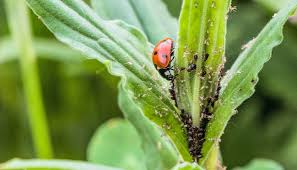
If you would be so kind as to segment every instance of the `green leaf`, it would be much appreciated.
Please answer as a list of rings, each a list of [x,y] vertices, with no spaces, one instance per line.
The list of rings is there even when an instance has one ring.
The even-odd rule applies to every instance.
[[[96,12],[105,19],[112,19],[110,20],[119,19],[124,21],[129,24],[133,25],[142,30],[143,30],[148,37],[151,42],[154,43],[158,42],[161,38],[168,37],[175,38],[177,30],[177,20],[171,16],[167,9],[166,5],[160,0],[92,0],[92,5]]]
[[[36,159],[28,160],[14,159],[12,160],[7,162],[3,164],[0,164],[0,169],[3,170],[38,170],[88,170],[120,170],[119,168],[115,168],[101,165],[96,165],[81,161],[61,160],[42,160]]]
[[[279,164],[274,161],[270,160],[262,159],[257,159],[255,160],[254,160],[247,165],[247,166],[239,168],[234,168],[234,170],[283,170],[284,168]]]
[[[162,128],[165,133],[172,140],[183,159],[188,160],[190,157],[187,151],[187,142],[183,128],[177,115],[178,111],[171,100],[169,92],[167,91],[169,83],[161,77],[154,67],[150,59],[151,47],[144,35],[137,29],[122,22],[116,21],[106,21],[97,16],[82,0],[27,0],[28,4],[39,17],[52,32],[61,41],[76,49],[81,51],[89,57],[97,59],[101,62],[106,64],[111,74],[122,77],[121,88],[127,93],[127,97],[133,100],[137,107],[141,109],[140,116],[144,115]],[[127,105],[122,107],[131,107]],[[138,129],[140,126],[134,126]]]
[[[142,139],[142,146],[145,152],[145,159],[147,162],[147,169],[169,169],[173,167],[177,163],[178,159],[178,155],[177,155],[175,150],[172,146],[167,140],[166,136],[164,136],[163,132],[158,128],[150,121],[145,117],[143,115],[142,111],[138,108],[136,104],[128,94],[128,93],[121,84],[119,91],[119,105],[123,112],[125,116],[136,128],[138,132]],[[187,152],[187,150],[182,150],[182,152]],[[191,159],[190,157],[187,159]]]
[[[220,96],[218,101],[215,106],[214,116],[207,128],[206,141],[203,147],[202,153],[205,157],[200,162],[202,165],[213,147],[218,143],[223,132],[228,122],[232,115],[236,112],[235,109],[244,101],[251,96],[254,92],[254,88],[258,80],[257,76],[263,67],[264,64],[270,59],[272,50],[273,48],[281,43],[283,38],[282,31],[284,25],[288,18],[295,10],[297,5],[297,1],[295,0],[280,11],[271,20],[260,33],[257,37],[248,44],[247,47],[237,59],[231,68],[224,77],[222,81],[222,88],[220,92]]]
[[[37,56],[40,57],[44,57],[42,58],[57,60],[63,62],[79,62],[83,60],[84,59],[82,55],[68,47],[54,40],[52,40],[44,38],[35,38],[33,41],[33,45]],[[11,39],[7,37],[6,38],[2,38],[0,42],[0,64],[3,64],[18,59],[18,52],[15,44],[12,39]]]
[[[175,166],[172,170],[204,170],[204,169],[195,163],[191,163],[185,162],[186,163],[179,164]]]
[[[99,164],[110,165],[108,166],[118,167],[129,170],[140,170],[138,169],[144,170],[146,169],[145,165],[144,154],[141,147],[141,139],[137,133],[135,129],[128,121],[121,119],[112,119],[102,125],[97,129],[95,134],[92,139],[88,147],[87,156],[88,161]]]
[[[181,109],[185,110],[185,112],[192,115],[193,123],[195,126],[199,126],[200,119],[203,108],[207,107],[206,101],[208,97],[214,96],[215,90],[217,86],[219,74],[224,60],[226,27],[226,18],[230,3],[230,0],[213,1],[211,0],[184,0],[181,15],[179,21],[179,27],[176,65],[175,69],[179,74],[176,80],[178,104]],[[183,68],[187,68],[192,64],[196,64],[196,69],[189,72],[185,70],[181,71]],[[204,71],[207,76],[201,75]]]

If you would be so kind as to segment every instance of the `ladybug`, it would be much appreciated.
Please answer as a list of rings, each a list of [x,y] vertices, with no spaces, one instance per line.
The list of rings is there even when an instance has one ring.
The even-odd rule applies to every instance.
[[[173,61],[174,57],[173,55],[174,51],[174,41],[170,38],[166,38],[157,43],[153,51],[152,58],[153,63],[155,67],[158,71],[162,77],[168,80],[173,80],[174,76],[172,75],[170,71],[173,70],[171,66],[171,62]]]

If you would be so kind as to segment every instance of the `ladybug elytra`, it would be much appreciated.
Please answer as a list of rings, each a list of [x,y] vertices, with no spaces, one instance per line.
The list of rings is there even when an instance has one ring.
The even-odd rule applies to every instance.
[[[154,49],[152,56],[153,63],[155,67],[159,72],[161,76],[168,80],[172,80],[173,79],[173,75],[169,72],[172,70],[171,63],[174,58],[173,54],[174,52],[174,43],[172,39],[170,38],[166,38],[157,43],[157,44]]]

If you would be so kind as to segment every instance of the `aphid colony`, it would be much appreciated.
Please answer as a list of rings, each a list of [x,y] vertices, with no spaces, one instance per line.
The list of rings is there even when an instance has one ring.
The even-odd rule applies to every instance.
[[[215,90],[213,97],[209,97],[206,99],[206,104],[201,113],[201,118],[199,127],[193,126],[192,120],[191,113],[187,113],[182,109],[180,109],[181,113],[180,118],[183,123],[186,132],[188,137],[188,143],[189,151],[195,160],[193,161],[198,161],[202,157],[201,152],[203,144],[205,140],[206,127],[208,123],[212,117],[212,113],[211,110],[218,98],[220,87],[220,85],[218,85]],[[178,73],[173,74],[174,68],[173,70],[174,52],[174,41],[169,38],[165,38],[156,44],[152,54],[152,60],[155,67],[158,71],[161,76],[167,80],[169,80],[171,83],[169,90],[171,95],[171,99],[175,101],[176,108],[178,108],[176,97],[174,81],[178,74]],[[178,72],[184,71],[191,72],[196,70],[196,62],[198,59],[198,55],[193,55],[193,60],[189,64],[187,68],[179,68]],[[204,68],[200,75],[203,77],[207,74]],[[205,61],[208,59],[209,55],[205,54],[202,59]],[[222,76],[221,74],[218,81],[220,82],[220,78]]]

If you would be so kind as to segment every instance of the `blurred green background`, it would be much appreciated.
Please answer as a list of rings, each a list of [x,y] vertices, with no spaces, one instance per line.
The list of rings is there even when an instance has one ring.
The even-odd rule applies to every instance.
[[[240,107],[238,113],[230,122],[221,142],[224,163],[229,167],[243,165],[255,157],[268,158],[278,161],[288,169],[297,169],[297,111],[297,80],[296,76],[297,70],[297,27],[292,24],[287,24],[284,31],[285,39],[281,46],[274,50],[272,59],[264,68],[260,75],[260,81],[257,86],[255,95]],[[87,145],[97,127],[105,121],[113,117],[121,117],[122,115],[117,105],[117,85],[118,79],[109,76],[103,66],[94,60],[81,59],[80,54],[72,51],[63,45],[62,51],[67,55],[62,58],[57,56],[54,50],[39,55],[38,61],[44,101],[49,123],[56,158],[79,159],[85,159]],[[10,41],[3,0],[0,0],[0,163],[15,157],[32,158],[34,154],[28,121],[26,115],[26,108],[22,86],[19,65],[15,55],[15,49],[9,45]],[[237,7],[236,12],[231,13],[229,19],[227,41],[227,68],[231,64],[240,52],[242,46],[254,37],[270,19],[274,12],[272,8],[255,1],[239,0],[232,3]],[[52,35],[35,16],[31,14],[34,36],[40,38],[46,42],[58,43]],[[181,0],[164,0],[172,14],[177,18],[180,10]],[[6,54],[10,59],[3,58]]]

